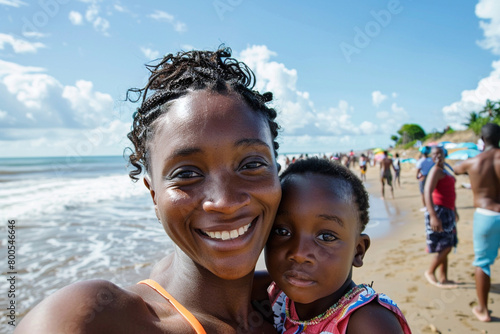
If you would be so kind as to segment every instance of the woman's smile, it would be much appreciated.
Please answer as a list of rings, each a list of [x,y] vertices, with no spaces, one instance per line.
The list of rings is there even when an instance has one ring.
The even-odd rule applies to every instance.
[[[213,239],[217,239],[225,241],[226,240],[235,239],[243,235],[248,231],[252,224],[253,223],[249,223],[249,224],[243,226],[236,229],[231,230],[213,231],[209,231],[199,230],[202,235],[207,236]]]

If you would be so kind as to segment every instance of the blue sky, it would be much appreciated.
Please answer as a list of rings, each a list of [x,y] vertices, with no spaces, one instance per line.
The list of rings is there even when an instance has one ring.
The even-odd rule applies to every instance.
[[[392,145],[390,138],[405,123],[419,123],[427,132],[444,129],[448,125],[459,130],[470,112],[480,110],[487,99],[500,100],[500,2],[495,0],[457,1],[365,0],[308,2],[304,1],[221,0],[163,1],[69,0],[0,0],[0,157],[99,155],[120,155],[129,142],[126,138],[135,105],[123,102],[126,90],[131,87],[142,87],[147,79],[146,63],[165,54],[193,48],[215,50],[222,42],[232,48],[235,57],[246,62],[256,73],[258,90],[271,90],[276,98],[274,105],[279,112],[281,153],[304,152],[336,152]]]

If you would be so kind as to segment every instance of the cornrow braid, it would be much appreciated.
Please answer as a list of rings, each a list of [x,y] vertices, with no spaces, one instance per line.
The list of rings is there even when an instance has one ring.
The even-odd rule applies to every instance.
[[[129,148],[129,164],[135,168],[128,173],[131,179],[136,182],[144,169],[147,173],[150,167],[148,149],[148,145],[153,137],[155,128],[154,123],[160,116],[167,112],[171,102],[185,95],[191,91],[207,89],[222,94],[234,92],[254,110],[262,114],[267,121],[273,138],[274,153],[276,157],[279,146],[276,140],[278,134],[279,126],[275,121],[277,114],[275,110],[265,105],[273,99],[272,93],[266,93],[262,94],[253,89],[255,85],[255,75],[247,65],[231,57],[231,49],[221,46],[217,51],[190,51],[167,55],[156,64],[146,65],[151,74],[147,84],[144,88],[132,88],[127,91],[126,100],[134,103],[141,100],[141,105],[133,115],[132,129],[127,136],[133,144],[133,148]]]

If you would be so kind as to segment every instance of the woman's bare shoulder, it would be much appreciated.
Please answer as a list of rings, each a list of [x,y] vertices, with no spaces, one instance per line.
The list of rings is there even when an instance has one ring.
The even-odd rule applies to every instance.
[[[121,288],[111,282],[103,280],[89,280],[75,283],[64,287],[45,299],[29,312],[19,324],[15,332],[16,334],[25,333],[104,333],[125,332],[130,329],[129,325],[136,319],[142,319],[141,322],[146,321],[152,315],[148,306],[138,294]]]

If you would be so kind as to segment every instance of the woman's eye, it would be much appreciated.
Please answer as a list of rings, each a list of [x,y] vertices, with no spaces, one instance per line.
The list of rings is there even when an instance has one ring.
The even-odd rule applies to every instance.
[[[275,228],[273,229],[274,233],[275,234],[279,236],[289,236],[290,234],[290,233],[287,229],[283,228]]]
[[[173,174],[170,178],[172,179],[176,178],[181,179],[185,179],[194,178],[200,176],[200,174],[194,171],[190,170],[185,170],[183,171],[179,171]]]
[[[259,161],[254,161],[247,163],[243,165],[242,169],[256,169],[262,166],[266,166],[265,165],[263,162]]]
[[[318,235],[318,239],[322,240],[323,241],[333,241],[337,239],[334,234],[330,233],[320,233],[322,234]]]

